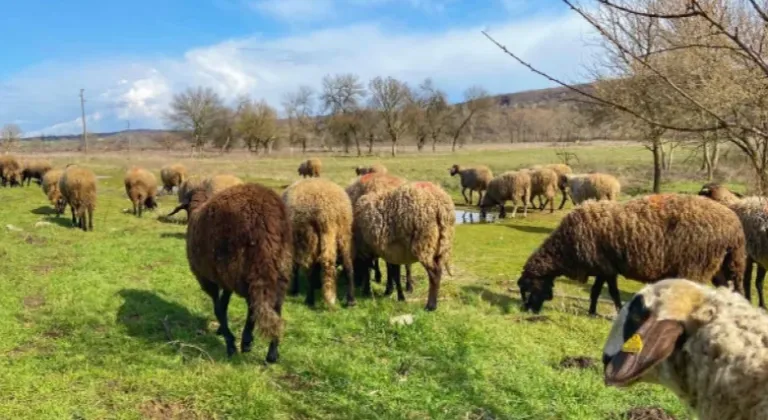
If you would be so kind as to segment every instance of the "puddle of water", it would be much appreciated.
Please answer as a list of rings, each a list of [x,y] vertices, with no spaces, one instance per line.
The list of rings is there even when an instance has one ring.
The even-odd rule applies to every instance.
[[[466,224],[487,223],[491,223],[496,221],[496,216],[490,213],[491,212],[487,213],[485,219],[482,219],[479,212],[468,211],[464,210],[455,210],[456,224]]]

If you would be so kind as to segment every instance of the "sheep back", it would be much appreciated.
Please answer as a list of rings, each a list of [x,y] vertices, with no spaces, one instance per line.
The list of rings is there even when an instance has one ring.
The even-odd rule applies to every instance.
[[[177,163],[169,165],[163,167],[160,172],[162,182],[164,187],[167,191],[171,191],[175,187],[180,187],[183,182],[187,179],[187,169],[182,165]]]
[[[131,202],[135,204],[142,202],[146,204],[148,208],[154,207],[155,203],[154,199],[157,194],[157,179],[153,173],[143,168],[137,167],[132,167],[127,170],[124,176],[124,184],[127,195]]]
[[[204,179],[202,185],[207,191],[209,196],[213,196],[231,187],[243,184],[243,181],[239,178],[233,175],[227,174],[221,174]]]
[[[363,196],[370,193],[386,191],[396,188],[401,185],[405,184],[405,179],[387,174],[375,173],[371,173],[362,176],[346,188],[346,191],[353,205],[354,206],[358,199]]]
[[[577,205],[589,199],[600,200],[617,200],[621,190],[620,183],[616,178],[608,174],[600,173],[585,174],[568,176],[568,186],[571,192],[572,198]]]
[[[530,171],[531,183],[531,191],[530,196],[533,197],[542,195],[551,200],[555,195],[558,188],[558,174],[553,170],[545,167]]]
[[[480,207],[486,207],[501,204],[508,200],[516,201],[520,200],[524,202],[530,201],[531,193],[531,177],[529,171],[522,170],[520,171],[509,171],[493,178],[489,184],[486,193],[483,197]]]

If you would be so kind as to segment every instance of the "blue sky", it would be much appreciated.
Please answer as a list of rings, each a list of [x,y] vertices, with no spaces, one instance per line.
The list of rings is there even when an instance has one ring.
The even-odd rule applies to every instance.
[[[584,44],[589,35],[586,25],[558,0],[485,0],[481,2],[458,0],[188,0],[82,1],[62,2],[24,0],[5,3],[0,25],[13,38],[4,37],[0,70],[0,123],[17,122],[28,135],[77,133],[79,125],[79,88],[86,88],[87,119],[93,131],[119,130],[130,120],[132,128],[160,128],[171,95],[190,86],[213,86],[228,102],[242,94],[263,98],[278,108],[283,95],[303,84],[318,87],[324,74],[354,72],[366,81],[378,75],[397,77],[415,85],[429,76],[456,101],[467,87],[478,84],[495,93],[546,87],[552,84],[524,70],[482,37],[480,30],[487,29],[503,43],[527,59],[569,80],[577,80],[592,51]]]

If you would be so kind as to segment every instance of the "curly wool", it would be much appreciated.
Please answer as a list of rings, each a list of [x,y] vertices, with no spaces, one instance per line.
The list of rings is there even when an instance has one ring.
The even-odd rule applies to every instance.
[[[97,197],[96,180],[96,176],[91,170],[75,165],[70,165],[64,171],[59,182],[59,189],[65,202],[71,207],[73,225],[78,226],[84,230],[93,230],[93,214],[95,210]]]
[[[768,395],[764,392],[768,387],[768,376],[765,371],[768,366],[768,315],[764,310],[752,307],[745,299],[723,288],[714,289],[683,279],[669,279],[645,287],[636,294],[633,301],[641,297],[644,304],[656,321],[672,321],[683,326],[681,339],[670,355],[641,375],[638,382],[647,382],[662,385],[674,392],[682,402],[689,406],[700,420],[742,419],[755,420],[768,418]],[[616,338],[624,328],[626,315],[615,320],[614,328],[606,343],[606,354],[613,353],[620,347],[622,338]],[[626,304],[623,313],[629,310]]]
[[[155,200],[157,193],[157,181],[154,174],[145,169],[137,167],[132,167],[125,173],[124,182],[126,193],[133,205],[133,214],[140,216],[142,215],[143,208],[154,209],[157,205]]]
[[[406,183],[406,180],[402,178],[387,174],[375,173],[371,173],[362,176],[346,188],[346,192],[350,199],[353,206],[355,205],[358,199],[366,194],[391,190]]]
[[[180,187],[187,178],[187,169],[181,164],[177,163],[165,166],[161,169],[160,174],[163,187],[166,191],[171,192],[174,187]]]
[[[473,191],[478,191],[479,196],[478,201],[478,206],[481,202],[483,197],[483,192],[487,190],[490,183],[493,178],[492,171],[486,166],[481,165],[476,167],[464,168],[457,164],[454,164],[449,171],[451,176],[459,175],[460,179],[460,184],[462,188],[462,194],[467,204],[472,204],[472,195]],[[469,198],[465,193],[467,189],[470,191]]]
[[[621,187],[620,182],[614,177],[610,175],[601,173],[591,173],[589,174],[583,174],[567,176],[567,186],[570,191],[572,200],[574,204],[578,205],[589,199],[598,200],[617,200],[620,193]]]
[[[373,173],[383,174],[387,174],[388,172],[387,168],[381,164],[377,163],[367,167],[358,166],[355,171],[358,176]]]
[[[528,171],[523,170],[521,171],[512,171],[506,172],[492,179],[482,200],[480,205],[482,214],[489,207],[497,205],[500,207],[500,217],[503,218],[506,213],[504,207],[506,201],[512,201],[514,207],[512,217],[516,216],[518,200],[523,202],[524,210],[524,216],[527,216],[527,208],[530,201],[531,193],[531,177]]]
[[[554,170],[547,168],[539,168],[530,171],[531,181],[531,192],[530,196],[532,201],[535,197],[539,197],[541,204],[541,210],[545,207],[548,202],[550,205],[550,212],[554,212],[554,198],[558,189],[558,182],[559,176]]]
[[[345,190],[333,182],[318,177],[295,182],[284,191],[282,197],[289,211],[289,216],[292,223],[294,248],[294,263],[303,268],[309,268],[315,264],[320,264],[323,274],[323,295],[327,305],[334,305],[336,300],[336,266],[337,256],[341,257],[342,263],[349,279],[353,279],[352,256],[352,235],[353,213],[351,201]],[[354,300],[354,295],[350,293],[348,299]]]
[[[59,187],[59,182],[64,171],[59,169],[52,169],[54,170],[47,171],[43,177],[41,185],[42,189],[50,203],[55,207],[58,214],[63,213],[63,199]]]
[[[21,185],[22,179],[23,168],[19,161],[12,155],[4,155],[0,157],[0,178],[3,186],[9,185],[12,186]]]
[[[209,196],[211,197],[231,187],[243,184],[243,181],[239,178],[233,175],[227,174],[220,174],[207,178],[202,181],[202,185],[206,190]]]

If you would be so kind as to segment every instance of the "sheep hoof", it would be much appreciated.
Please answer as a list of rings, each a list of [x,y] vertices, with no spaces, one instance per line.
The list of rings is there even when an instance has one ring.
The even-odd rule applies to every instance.
[[[227,354],[228,358],[232,358],[237,352],[236,345],[235,347],[234,343],[227,343]]]
[[[215,333],[217,335],[224,335],[224,331],[222,326],[219,326]]]
[[[354,299],[348,299],[346,303],[346,306],[350,308],[356,306],[356,300]]]
[[[432,303],[427,303],[426,307],[425,305],[425,310],[429,312],[435,311],[437,309],[437,305]]]
[[[250,342],[242,342],[241,345],[241,352],[244,353],[249,353],[252,349],[252,341],[248,341]]]

